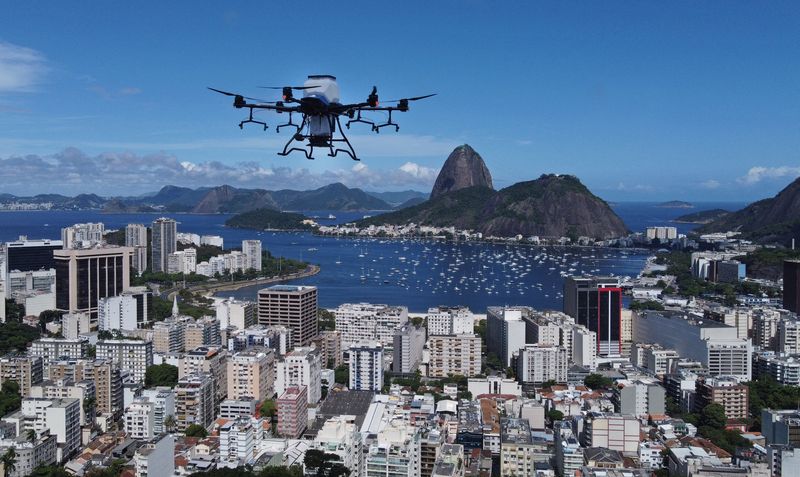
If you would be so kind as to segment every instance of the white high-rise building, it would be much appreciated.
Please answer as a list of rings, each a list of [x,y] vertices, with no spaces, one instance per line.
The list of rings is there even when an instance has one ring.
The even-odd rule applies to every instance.
[[[418,369],[423,357],[423,351],[425,344],[425,328],[418,328],[408,321],[398,330],[394,336],[393,355],[393,362],[392,367],[394,373],[413,373]]]
[[[362,438],[355,421],[355,416],[341,415],[327,419],[315,437],[311,447],[329,454],[337,455],[342,464],[349,469],[351,477],[358,477],[363,475],[363,465]]]
[[[167,273],[174,274],[180,273],[185,274],[195,273],[197,265],[197,251],[193,248],[187,248],[187,249],[176,251],[168,255],[167,260]]]
[[[262,244],[260,240],[242,240],[242,251],[246,258],[246,268],[260,271],[262,268]]]
[[[146,327],[154,321],[152,292],[146,287],[133,287],[124,291],[119,295],[100,299],[98,303],[98,329],[107,331],[120,330],[133,330]]]
[[[383,386],[383,347],[377,342],[363,343],[356,345],[350,347],[349,380],[349,388],[353,390],[380,391]]]
[[[558,383],[564,383],[567,381],[568,359],[567,350],[562,347],[556,346],[544,346],[536,344],[529,344],[519,351],[517,375],[518,379],[522,382],[539,384],[552,380]]]
[[[62,317],[61,321],[62,329],[62,335],[68,339],[78,339],[83,334],[90,332],[90,316],[86,313],[65,313]]]
[[[474,315],[467,307],[447,307],[441,306],[437,307],[429,308],[426,316],[427,322],[427,330],[429,336],[436,335],[448,335],[471,334],[474,332]]]
[[[276,371],[275,390],[278,396],[283,395],[289,387],[295,387],[306,386],[308,404],[316,404],[321,398],[321,362],[318,348],[313,347],[298,347],[286,354],[277,364]]]
[[[251,462],[255,457],[256,445],[256,430],[251,420],[246,418],[231,421],[221,426],[219,430],[219,452],[220,460],[230,466],[235,467],[239,467]]]
[[[121,370],[128,371],[136,382],[144,383],[145,378],[145,374],[148,367],[153,365],[153,350],[151,341],[137,340],[102,340],[97,342],[96,349],[96,355],[98,359],[108,359],[117,364]]]
[[[149,402],[153,404],[153,430],[156,436],[169,431],[164,423],[168,415],[175,417],[176,410],[175,405],[175,393],[173,389],[168,387],[161,386],[154,389],[146,389],[142,391],[141,398],[145,399]]]
[[[428,345],[430,356],[428,372],[428,376],[442,378],[454,375],[472,377],[481,373],[482,365],[482,342],[480,337],[474,333],[457,335],[434,335],[429,338]]]
[[[104,223],[82,223],[66,227],[61,230],[62,241],[64,249],[73,249],[90,248],[96,245],[103,243]]]
[[[45,430],[56,436],[57,448],[57,462],[64,462],[80,449],[81,442],[80,411],[81,403],[79,399],[71,398],[58,399],[36,398],[22,398],[21,410],[2,419],[13,426],[16,434],[23,437],[30,430],[34,431],[40,436]]]
[[[232,298],[219,301],[215,307],[217,320],[219,323],[219,328],[222,330],[232,327],[238,330],[245,329],[255,325],[256,321],[256,304],[248,301],[242,301]]]
[[[413,477],[418,476],[421,457],[421,450],[420,441],[416,437],[419,430],[412,425],[400,420],[391,420],[377,435],[375,440],[371,443],[365,458],[365,477]]]
[[[487,328],[486,339],[487,351],[496,355],[505,367],[511,366],[512,355],[526,345],[526,325],[522,317],[523,309],[518,307],[487,307]]]
[[[174,453],[175,451],[174,438],[171,434],[166,434],[155,440],[145,444],[137,450],[134,456],[134,461],[136,472],[136,477],[171,477],[175,474]]]
[[[574,325],[572,332],[572,352],[571,359],[573,363],[593,371],[597,369],[597,341],[596,332],[590,330],[584,326],[580,325]]]
[[[155,405],[145,398],[135,398],[131,405],[125,410],[124,419],[126,433],[133,439],[146,440],[152,439],[155,435],[154,425]]]
[[[395,332],[408,321],[408,311],[406,307],[391,307],[387,305],[379,304],[357,303],[359,304],[342,304],[334,310],[336,326],[336,330],[341,333],[341,346],[343,351],[352,345],[367,341],[377,341],[384,346],[392,346]]]
[[[169,218],[159,218],[152,223],[151,252],[151,260],[150,269],[154,272],[166,272],[168,265],[168,256],[177,250],[177,222]]]
[[[139,274],[143,273],[147,268],[147,227],[142,224],[128,224],[126,227],[125,245],[134,249],[132,260],[132,266]]]

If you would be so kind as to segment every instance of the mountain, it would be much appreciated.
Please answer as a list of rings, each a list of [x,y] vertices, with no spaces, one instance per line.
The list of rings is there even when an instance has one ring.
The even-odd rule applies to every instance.
[[[692,208],[695,206],[688,202],[674,200],[676,201],[670,201],[661,203],[656,205],[655,207],[666,208]]]
[[[194,213],[238,213],[261,208],[266,208],[277,209],[280,207],[275,202],[268,191],[256,189],[238,189],[228,185],[224,185],[208,190],[191,211]]]
[[[382,200],[372,196],[358,188],[350,188],[340,183],[335,183],[310,191],[280,190],[271,193],[272,197],[280,206],[281,210],[392,210],[391,205]]]
[[[429,198],[434,199],[444,194],[462,189],[473,187],[493,188],[491,175],[482,158],[471,146],[464,144],[456,148],[449,156],[439,172]]]
[[[711,209],[683,215],[671,220],[674,222],[680,223],[701,224],[706,224],[730,214],[730,211],[722,209]]]
[[[518,183],[497,192],[486,186],[474,186],[440,194],[421,204],[397,211],[363,220],[361,224],[401,224],[412,223],[436,226],[453,226],[460,229],[470,229],[494,236],[536,235],[542,237],[585,236],[601,239],[619,237],[627,234],[627,227],[605,202],[593,194],[575,176],[547,174],[535,180]]]
[[[738,211],[731,213],[697,229],[699,233],[734,231],[740,231],[744,238],[764,243],[776,243],[787,245],[793,237],[800,239],[800,176],[782,190],[774,197],[758,201]]]
[[[410,207],[423,203],[428,199],[421,197],[413,197],[398,205],[393,208],[396,210],[398,210]]]
[[[283,212],[266,208],[261,208],[233,216],[226,221],[225,225],[230,227],[263,230],[301,230],[308,229],[311,227],[302,222],[307,218],[300,214]]]
[[[423,201],[428,199],[429,195],[428,193],[412,190],[407,190],[403,191],[396,191],[382,192],[366,191],[366,193],[381,200],[391,205],[396,206],[407,202],[413,199],[423,199]]]

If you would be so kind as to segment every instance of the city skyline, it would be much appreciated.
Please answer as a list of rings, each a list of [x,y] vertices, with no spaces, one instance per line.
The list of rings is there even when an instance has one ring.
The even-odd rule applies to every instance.
[[[772,196],[800,174],[797,134],[800,68],[793,59],[800,8],[792,2],[771,3],[769,10],[747,2],[674,3],[668,9],[652,4],[589,5],[541,3],[498,9],[495,5],[473,2],[466,4],[438,4],[421,6],[317,5],[303,19],[309,29],[326,28],[332,18],[353,19],[353,28],[331,29],[324,46],[289,21],[264,21],[285,9],[252,3],[222,10],[186,3],[105,9],[86,5],[12,6],[0,25],[0,192],[27,195],[44,192],[140,195],[168,184],[193,187],[228,184],[240,187],[312,189],[336,181],[367,190],[429,189],[448,153],[457,145],[468,142],[483,156],[499,188],[546,173],[576,174],[595,194],[607,200],[751,201]],[[285,138],[274,133],[275,116],[268,131],[235,127],[243,114],[231,108],[229,100],[206,91],[206,85],[269,96],[256,86],[292,84],[319,72],[337,75],[345,99],[362,100],[375,83],[383,99],[431,93],[439,96],[413,105],[411,114],[399,115],[400,133],[374,135],[354,129],[350,136],[364,161],[322,158],[312,162],[297,156],[282,158],[274,153]],[[366,11],[378,21],[357,22]],[[28,27],[35,20],[49,35]]]

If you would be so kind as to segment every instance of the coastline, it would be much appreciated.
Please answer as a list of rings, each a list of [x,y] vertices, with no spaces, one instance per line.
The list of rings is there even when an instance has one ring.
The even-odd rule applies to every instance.
[[[232,282],[219,282],[203,284],[185,288],[190,292],[202,294],[206,296],[211,296],[218,292],[229,291],[235,291],[243,288],[261,284],[267,285],[268,284],[278,283],[313,276],[321,272],[321,266],[310,264],[305,270],[295,273],[283,276],[263,277],[251,280]],[[172,292],[169,296],[171,297],[176,292]]]

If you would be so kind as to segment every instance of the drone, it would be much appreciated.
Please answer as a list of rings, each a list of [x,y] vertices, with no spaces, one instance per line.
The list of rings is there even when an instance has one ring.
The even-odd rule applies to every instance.
[[[328,75],[309,75],[303,86],[265,87],[261,88],[282,90],[283,101],[267,101],[209,87],[213,91],[234,98],[233,106],[238,109],[249,109],[249,117],[239,123],[240,130],[248,123],[259,125],[266,131],[268,126],[265,122],[254,119],[253,115],[256,110],[274,111],[280,114],[289,113],[288,122],[275,126],[276,134],[283,128],[295,128],[294,133],[278,155],[286,156],[293,152],[302,152],[307,159],[314,159],[314,149],[327,149],[329,157],[336,157],[338,153],[347,154],[352,160],[360,161],[354,149],[344,132],[340,118],[347,117],[345,127],[349,130],[352,123],[361,123],[369,125],[374,133],[379,133],[382,128],[394,126],[395,132],[399,132],[399,125],[392,120],[392,111],[405,112],[409,110],[409,103],[434,96],[433,94],[387,101],[380,106],[377,87],[373,87],[365,102],[346,104],[340,103],[339,87],[334,76]],[[379,124],[362,116],[362,112],[383,111],[388,112],[388,121]],[[298,124],[293,121],[293,114],[300,114],[303,120]],[[294,91],[302,91],[302,97],[297,99],[294,95]]]

